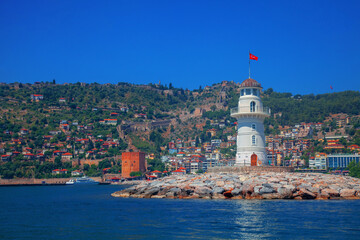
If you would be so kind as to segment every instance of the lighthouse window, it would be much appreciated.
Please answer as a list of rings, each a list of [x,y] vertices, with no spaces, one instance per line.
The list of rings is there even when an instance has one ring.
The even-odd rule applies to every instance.
[[[251,89],[246,89],[246,95],[251,95]]]
[[[241,96],[244,96],[244,89],[242,89],[241,92]]]
[[[253,101],[250,103],[250,112],[255,112],[256,103]]]
[[[256,136],[254,135],[252,135],[252,145],[256,145]]]
[[[258,92],[257,89],[253,89],[253,95],[258,96]]]
[[[252,130],[256,130],[256,124],[252,124],[251,126]]]

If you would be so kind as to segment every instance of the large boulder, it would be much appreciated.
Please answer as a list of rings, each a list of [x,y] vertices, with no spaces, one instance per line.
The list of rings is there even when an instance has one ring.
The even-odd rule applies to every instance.
[[[292,198],[293,192],[291,188],[281,187],[277,189],[277,191],[281,199],[288,199]]]
[[[215,187],[212,191],[213,194],[223,194],[225,191],[225,189],[221,187]]]
[[[314,199],[318,196],[316,194],[311,192],[308,190],[304,188],[300,188],[299,191],[298,191],[293,195],[295,199]]]
[[[254,193],[260,195],[272,193],[276,192],[275,190],[270,184],[266,183],[259,186],[255,186],[254,189]]]
[[[355,198],[356,194],[356,191],[353,189],[343,189],[341,190],[340,191],[340,197],[347,199],[351,199]]]
[[[194,193],[198,195],[199,195],[200,198],[208,197],[211,196],[212,190],[210,188],[206,187],[197,187],[194,189]]]
[[[157,194],[160,190],[160,187],[154,187],[152,188],[151,188],[147,190],[143,193],[143,197],[145,198],[149,198],[153,195]]]
[[[130,193],[129,192],[125,192],[120,191],[116,192],[110,195],[114,197],[119,197],[126,198],[130,196]]]
[[[172,188],[171,188],[167,191],[169,192],[173,192],[175,197],[176,196],[177,196],[181,194],[181,189],[178,187],[174,187]]]
[[[261,195],[264,199],[281,199],[281,195],[278,193],[265,193]]]
[[[330,198],[334,198],[339,197],[339,191],[331,188],[326,188],[321,190],[321,195],[326,195],[324,196],[328,195]]]
[[[233,196],[237,196],[241,195],[242,191],[242,189],[240,188],[236,188],[231,191],[231,192]]]

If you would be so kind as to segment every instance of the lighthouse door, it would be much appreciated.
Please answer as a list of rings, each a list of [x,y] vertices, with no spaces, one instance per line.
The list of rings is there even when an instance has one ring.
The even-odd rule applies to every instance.
[[[251,166],[257,166],[257,156],[255,153],[251,155]]]

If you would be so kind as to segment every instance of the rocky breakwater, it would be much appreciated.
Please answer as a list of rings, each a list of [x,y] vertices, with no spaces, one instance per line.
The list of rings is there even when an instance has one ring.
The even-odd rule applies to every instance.
[[[331,199],[360,199],[360,179],[344,176],[340,176],[317,173],[275,173],[258,173],[240,174],[216,173],[197,175],[170,176],[149,182],[144,182],[112,194],[113,197],[152,198],[203,199],[223,199],[227,198],[236,199]]]

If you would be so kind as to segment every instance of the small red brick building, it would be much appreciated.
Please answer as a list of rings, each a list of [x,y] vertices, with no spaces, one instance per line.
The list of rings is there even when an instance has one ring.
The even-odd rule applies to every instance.
[[[144,172],[146,171],[145,158],[145,153],[141,152],[123,152],[122,155],[122,177],[126,178],[130,177],[130,173],[132,172],[136,172],[141,171],[139,172]]]

